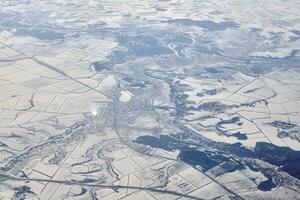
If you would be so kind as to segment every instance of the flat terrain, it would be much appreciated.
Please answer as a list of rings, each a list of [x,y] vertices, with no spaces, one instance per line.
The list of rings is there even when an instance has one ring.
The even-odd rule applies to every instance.
[[[105,1],[85,0],[72,2],[64,0],[45,0],[37,1],[27,0],[11,1],[1,0],[0,5],[0,200],[15,199],[35,199],[48,200],[69,199],[118,200],[249,199],[299,199],[300,191],[300,2],[296,0],[247,0],[243,1],[231,0],[156,0]]]

